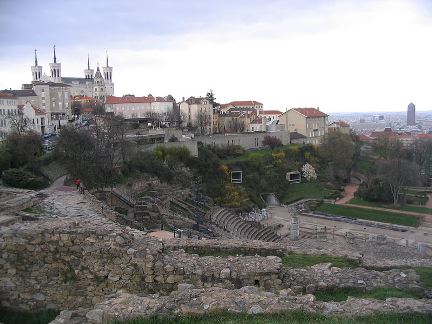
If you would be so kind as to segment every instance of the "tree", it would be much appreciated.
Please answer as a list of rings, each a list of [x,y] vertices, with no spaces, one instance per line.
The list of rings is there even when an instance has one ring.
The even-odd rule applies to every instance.
[[[21,113],[19,113],[15,115],[9,115],[8,118],[12,132],[19,135],[20,136],[25,134],[31,131],[31,127],[32,121],[27,117]]]
[[[385,137],[382,137],[378,138],[376,143],[374,147],[375,151],[381,158],[388,159],[398,158],[405,157],[406,155],[402,144],[399,140],[392,138]]]
[[[126,139],[126,133],[127,127],[123,118],[116,116],[104,116],[95,118],[93,129],[77,129],[70,127],[65,127],[60,134],[60,139],[57,145],[56,150],[72,176],[81,178],[87,187],[92,188],[96,187],[99,188],[113,185],[117,178],[118,172],[128,158],[128,147]]]
[[[303,177],[306,178],[307,181],[315,180],[317,179],[317,175],[315,170],[313,166],[308,163],[307,163],[303,165],[302,169]]]
[[[24,165],[37,159],[43,153],[42,148],[41,138],[37,133],[33,132],[20,133],[16,132],[11,132],[6,139],[6,151],[10,154],[11,158],[11,165],[9,166],[16,168]]]
[[[276,137],[272,136],[266,135],[263,140],[262,143],[264,146],[268,146],[273,150],[274,148],[282,146],[282,144],[281,140]]]
[[[211,127],[211,117],[208,113],[201,111],[200,110],[197,114],[197,125],[199,129],[201,135],[207,134],[208,132],[208,128]]]
[[[171,125],[180,125],[181,119],[179,106],[178,108],[177,104],[174,104],[173,109],[167,112],[167,120],[170,124]]]
[[[245,125],[244,121],[239,118],[234,117],[229,120],[228,125],[229,131],[232,132],[236,133],[243,132],[245,129]]]
[[[324,161],[329,167],[331,173],[344,180],[348,178],[351,168],[353,164],[353,158],[355,151],[355,146],[350,136],[346,134],[339,132],[332,132],[325,135],[320,146],[318,151],[320,155]]]
[[[417,164],[413,162],[404,159],[397,158],[389,160],[381,160],[377,162],[378,168],[378,173],[380,178],[387,184],[391,191],[393,198],[393,203],[395,206],[397,205],[399,196],[404,186],[417,185],[419,180],[419,168]]]
[[[75,116],[80,116],[82,107],[82,105],[80,101],[72,101],[71,110],[72,110],[72,114]]]

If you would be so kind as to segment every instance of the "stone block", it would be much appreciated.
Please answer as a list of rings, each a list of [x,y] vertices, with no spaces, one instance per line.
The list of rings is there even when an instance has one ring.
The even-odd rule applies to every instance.
[[[229,268],[225,268],[221,270],[220,274],[220,278],[222,279],[226,279],[230,277],[231,271]]]

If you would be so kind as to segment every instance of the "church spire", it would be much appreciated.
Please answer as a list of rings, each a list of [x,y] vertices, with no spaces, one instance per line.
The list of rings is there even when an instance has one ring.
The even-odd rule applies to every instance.
[[[54,48],[54,63],[58,63],[56,61],[56,55],[55,48],[55,44],[53,48]]]
[[[88,56],[88,70],[90,70],[89,57],[89,53]]]
[[[108,54],[106,51],[106,67],[109,67],[108,60]]]
[[[35,66],[38,66],[37,53],[37,49],[34,50],[35,56]]]

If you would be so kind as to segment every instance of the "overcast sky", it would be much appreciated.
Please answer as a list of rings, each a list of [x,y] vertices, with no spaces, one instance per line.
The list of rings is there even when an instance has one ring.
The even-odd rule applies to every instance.
[[[105,50],[109,53],[110,63],[114,68],[115,95],[131,94],[163,96],[171,93],[178,101],[183,97],[203,95],[212,88],[218,101],[222,103],[234,100],[257,100],[263,102],[265,109],[284,109],[295,107],[318,107],[326,112],[369,111],[403,111],[412,100],[419,110],[432,110],[432,0],[385,1],[289,0],[105,0],[101,1],[91,0],[0,0],[0,88],[20,88],[22,83],[30,82],[34,48],[38,49],[39,63],[49,75],[48,63],[52,61],[52,45],[56,44],[58,62],[62,62],[62,76],[83,77],[89,52],[92,67],[105,64]]]

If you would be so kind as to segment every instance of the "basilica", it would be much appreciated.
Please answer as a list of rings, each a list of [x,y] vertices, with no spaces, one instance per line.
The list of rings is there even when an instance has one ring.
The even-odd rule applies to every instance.
[[[90,68],[90,61],[89,56],[87,62],[87,69],[84,70],[84,77],[62,77],[61,70],[61,63],[57,61],[55,46],[54,47],[53,63],[49,63],[50,75],[43,74],[43,67],[38,64],[36,49],[35,52],[35,64],[31,68],[33,84],[41,82],[50,82],[58,84],[65,84],[70,86],[70,95],[74,97],[78,95],[92,97],[103,102],[105,102],[107,96],[111,96],[114,95],[114,85],[112,78],[113,67],[109,66],[108,54],[106,58],[106,66],[102,67],[102,74],[98,65],[95,74],[93,69]]]

